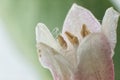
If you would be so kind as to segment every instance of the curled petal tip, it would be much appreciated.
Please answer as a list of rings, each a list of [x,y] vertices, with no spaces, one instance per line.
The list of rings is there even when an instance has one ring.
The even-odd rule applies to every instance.
[[[41,30],[46,26],[42,23],[38,23],[35,29],[36,33],[36,39],[37,43],[41,42]]]
[[[119,17],[120,15],[120,13],[116,11],[113,7],[108,8],[106,11],[112,11],[113,13],[118,15]]]

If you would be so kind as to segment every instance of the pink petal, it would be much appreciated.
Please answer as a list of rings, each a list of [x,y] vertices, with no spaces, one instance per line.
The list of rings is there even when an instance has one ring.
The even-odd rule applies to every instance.
[[[91,32],[99,32],[100,30],[101,25],[100,24],[90,11],[82,7],[77,5],[78,4],[73,4],[73,5],[69,12],[68,13],[63,26],[62,35],[63,33],[63,36],[66,31],[70,32],[75,35],[80,39],[81,39],[80,34],[80,30],[82,25],[85,24],[86,24],[86,25]]]
[[[75,71],[74,78],[74,80],[114,80],[114,71],[113,62],[110,54],[112,53],[111,50],[110,44],[109,43],[106,37],[106,36],[101,33],[94,33],[92,34],[91,34],[84,39],[81,43],[81,45],[77,48],[79,48],[78,51],[77,56],[78,54],[78,65]]]
[[[118,22],[118,17],[119,19],[120,14],[112,8],[108,8],[105,13],[102,23],[102,30],[107,37],[110,43],[112,49],[114,52],[114,50],[116,43],[116,37],[117,39],[116,35],[116,31]],[[114,54],[113,52],[112,56]]]
[[[100,32],[100,28],[101,26],[100,24],[90,11],[82,7],[77,5],[78,4],[73,4],[73,5],[69,12],[68,13],[63,26],[62,35],[67,43],[68,47],[68,51],[70,51],[66,54],[68,59],[70,59],[70,61],[74,64],[76,64],[76,56],[75,52],[76,54],[76,49],[70,42],[66,36],[65,33],[67,31],[71,33],[76,36],[77,36],[77,37],[79,40],[80,42],[82,38],[80,33],[81,29],[81,26],[84,24],[86,24],[87,28],[92,32]]]

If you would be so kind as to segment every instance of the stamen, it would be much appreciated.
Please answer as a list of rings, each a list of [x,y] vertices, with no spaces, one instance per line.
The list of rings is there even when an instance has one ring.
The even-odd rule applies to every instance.
[[[81,31],[82,32],[80,32],[83,38],[90,34],[90,32],[87,28],[85,24],[83,24]]]
[[[58,35],[58,41],[64,50],[65,49],[67,48],[67,43],[66,42],[61,35]]]
[[[74,45],[79,44],[78,38],[69,32],[66,31],[65,33],[70,42]]]
[[[59,28],[55,27],[52,31],[53,32],[51,32],[54,37],[56,38],[60,33],[60,32]]]

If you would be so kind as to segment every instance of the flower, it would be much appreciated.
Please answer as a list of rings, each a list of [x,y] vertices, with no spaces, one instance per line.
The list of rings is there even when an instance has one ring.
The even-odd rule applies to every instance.
[[[49,69],[51,72],[53,76],[54,80],[114,80],[114,67],[112,57],[114,54],[114,50],[116,42],[116,32],[117,24],[119,16],[119,13],[112,8],[112,7],[107,9],[104,16],[101,25],[98,21],[93,15],[90,11],[82,7],[77,5],[78,4],[73,4],[72,8],[69,11],[64,23],[62,33],[57,37],[59,38],[55,39],[54,38],[48,29],[43,23],[39,23],[36,28],[36,37],[38,53],[39,58],[40,62],[44,67]]]

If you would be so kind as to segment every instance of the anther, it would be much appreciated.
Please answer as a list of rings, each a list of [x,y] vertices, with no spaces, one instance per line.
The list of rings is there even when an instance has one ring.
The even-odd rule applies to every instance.
[[[65,33],[69,41],[74,45],[79,44],[78,38],[69,32],[66,31]]]
[[[67,43],[66,42],[61,35],[58,35],[58,39],[57,37],[59,43],[62,47],[64,49],[68,48],[67,47]]]
[[[90,32],[87,28],[85,24],[83,24],[82,27],[81,32],[80,32],[83,38],[90,34]]]

